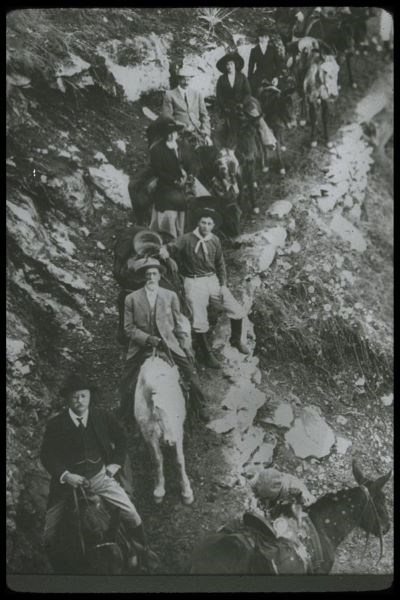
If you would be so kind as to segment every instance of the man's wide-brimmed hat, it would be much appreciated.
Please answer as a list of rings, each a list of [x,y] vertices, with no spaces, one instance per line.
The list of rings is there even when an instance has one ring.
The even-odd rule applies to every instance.
[[[141,256],[145,256],[153,253],[157,253],[160,248],[163,244],[163,239],[160,234],[156,232],[151,230],[146,229],[136,233],[133,239],[133,246],[135,251],[137,255]]]
[[[183,66],[178,70],[177,75],[179,77],[193,77],[195,76],[195,72],[191,67],[187,66]]]
[[[203,196],[195,199],[193,206],[191,210],[193,220],[197,222],[203,217],[209,217],[213,219],[216,228],[220,227],[222,223],[222,218],[218,210],[219,206],[218,200],[211,196]]]
[[[136,260],[134,264],[134,268],[135,274],[138,278],[143,278],[147,269],[152,268],[157,268],[161,274],[165,272],[165,267],[156,259],[147,257]]]
[[[148,133],[152,135],[156,134],[164,136],[174,131],[179,131],[186,127],[182,124],[177,122],[171,117],[160,116],[150,125],[148,129]]]
[[[283,476],[281,472],[274,468],[268,468],[260,473],[252,485],[255,492],[258,497],[265,500],[275,500],[280,495],[283,485]]]
[[[60,390],[60,394],[63,398],[67,398],[71,394],[79,390],[88,390],[92,392],[96,390],[95,386],[84,376],[76,373],[70,373],[66,378]]]
[[[229,52],[219,60],[216,64],[217,69],[221,72],[225,74],[227,62],[232,61],[234,62],[236,67],[236,71],[241,71],[244,66],[244,60],[238,52]]]

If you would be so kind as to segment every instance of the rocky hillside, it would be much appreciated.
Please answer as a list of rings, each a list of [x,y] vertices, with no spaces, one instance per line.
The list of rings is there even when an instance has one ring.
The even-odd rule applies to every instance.
[[[102,405],[115,408],[122,355],[116,340],[116,287],[112,278],[112,250],[115,237],[134,220],[128,189],[129,177],[137,174],[146,161],[144,104],[158,110],[163,90],[169,87],[169,63],[183,58],[199,70],[198,86],[209,96],[217,78],[214,65],[226,46],[237,42],[247,59],[252,30],[269,9],[236,9],[213,29],[191,9],[58,9],[14,11],[7,18],[7,524],[8,564],[11,571],[45,572],[48,568],[40,544],[49,479],[38,462],[38,451],[46,419],[59,409],[56,392],[66,371],[75,364],[84,369],[103,389]],[[373,148],[357,116],[357,104],[385,66],[379,55],[359,59],[355,69],[361,85],[355,95],[346,90],[337,105],[333,127],[340,131],[335,156],[318,149],[311,158],[304,151],[305,132],[295,131],[287,141],[290,168],[287,181],[273,177],[260,183],[260,203],[268,212],[262,222],[248,221],[240,250],[228,252],[232,287],[253,309],[255,356],[243,365],[225,349],[224,378],[210,383],[226,403],[222,416],[217,400],[211,431],[193,432],[191,441],[209,457],[217,479],[227,485],[210,490],[203,461],[188,463],[198,489],[201,514],[183,513],[187,534],[173,562],[166,558],[164,572],[180,571],[199,531],[194,523],[210,513],[209,526],[222,522],[221,492],[229,514],[240,509],[244,493],[235,487],[250,456],[254,464],[268,464],[274,456],[283,469],[298,468],[302,461],[283,457],[281,439],[253,427],[254,420],[276,404],[264,402],[271,397],[272,380],[281,386],[276,409],[284,390],[306,384],[315,391],[313,376],[322,376],[349,404],[349,411],[368,413],[390,403],[391,377],[391,176],[386,165],[374,161]],[[373,431],[389,464],[391,460],[391,421],[389,415],[382,417],[386,435]],[[146,509],[147,486],[138,504],[149,524],[150,534],[159,530],[164,515]],[[245,398],[247,381],[251,383],[251,407],[237,428],[236,415],[241,411],[236,399]],[[165,555],[178,530],[167,524],[165,545],[158,549]],[[223,472],[218,470],[225,433],[230,430]],[[366,446],[358,449],[372,470],[382,470],[383,463],[366,458]],[[214,342],[221,347],[226,335],[223,321]],[[353,438],[342,419],[339,438]],[[334,431],[328,457],[339,437]],[[349,454],[342,466],[349,477]],[[132,449],[146,460],[144,448]],[[226,430],[227,408],[232,418]],[[143,465],[136,468],[138,478],[142,476]],[[320,400],[313,398],[320,414]],[[258,450],[263,460],[253,459]],[[313,462],[311,480],[317,473]]]

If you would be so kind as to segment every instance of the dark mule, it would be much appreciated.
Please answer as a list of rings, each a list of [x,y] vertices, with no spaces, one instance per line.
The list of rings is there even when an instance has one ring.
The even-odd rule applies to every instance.
[[[276,139],[276,150],[280,174],[285,176],[286,170],[283,161],[282,154],[286,149],[283,140],[283,130],[290,129],[296,125],[296,120],[294,114],[294,108],[292,95],[295,90],[294,87],[283,90],[271,85],[265,80],[263,80],[257,94],[266,123],[272,131]],[[267,152],[267,161],[268,159],[268,150]]]
[[[352,488],[348,488],[324,495],[308,508],[308,516],[304,518],[308,535],[302,549],[286,538],[276,536],[271,525],[266,521],[250,513],[245,514],[241,522],[234,522],[225,527],[218,533],[209,536],[193,551],[190,574],[247,574],[251,573],[268,574],[288,574],[329,573],[333,565],[337,547],[355,527],[359,527],[369,534],[379,537],[382,551],[382,536],[391,528],[383,488],[391,476],[391,472],[374,480],[367,479],[353,462],[353,474],[359,486]]]
[[[139,564],[139,557],[140,543],[134,548],[128,540],[123,524],[120,519],[120,509],[112,507],[108,508],[100,497],[80,488],[72,490],[71,496],[66,503],[64,516],[61,522],[58,534],[59,544],[55,550],[52,559],[52,566],[56,573],[75,574],[115,575],[137,571],[134,563]]]

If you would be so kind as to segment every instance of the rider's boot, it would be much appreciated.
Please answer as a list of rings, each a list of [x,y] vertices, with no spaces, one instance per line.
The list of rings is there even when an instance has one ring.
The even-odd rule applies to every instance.
[[[158,558],[156,554],[150,548],[147,539],[142,522],[139,526],[131,529],[132,535],[135,539],[143,548],[142,561],[145,566],[149,566],[149,563],[153,565],[158,564]]]
[[[200,352],[200,360],[207,366],[214,369],[220,369],[221,365],[220,364],[214,355],[209,344],[206,333],[200,333],[196,332],[195,335],[197,343],[198,348]]]
[[[241,341],[242,331],[243,319],[231,319],[231,335],[230,342],[232,346],[238,349],[240,353],[246,354],[250,354],[250,350],[245,343]]]

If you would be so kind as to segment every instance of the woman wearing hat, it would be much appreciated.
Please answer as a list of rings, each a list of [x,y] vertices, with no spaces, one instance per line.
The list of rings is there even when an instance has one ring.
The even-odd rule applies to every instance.
[[[257,45],[253,47],[250,53],[248,68],[248,77],[253,94],[256,95],[263,79],[267,80],[271,84],[276,86],[278,83],[278,78],[281,73],[283,65],[275,46],[271,42],[271,25],[263,24],[258,27],[257,33],[258,41]]]
[[[238,111],[248,97],[252,95],[249,83],[245,75],[241,72],[244,66],[244,59],[236,52],[229,52],[218,61],[216,65],[217,69],[223,73],[217,81],[216,94],[217,109],[222,120],[217,130],[218,143],[222,147],[229,147],[234,148],[236,144],[238,131]]]
[[[164,231],[170,234],[175,238],[183,234],[187,199],[186,189],[187,175],[182,163],[182,158],[177,144],[178,134],[184,129],[184,125],[177,123],[173,118],[160,116],[151,126],[153,134],[159,137],[150,147],[150,162],[153,171],[158,180],[153,194],[154,204],[150,226],[151,230]]]

